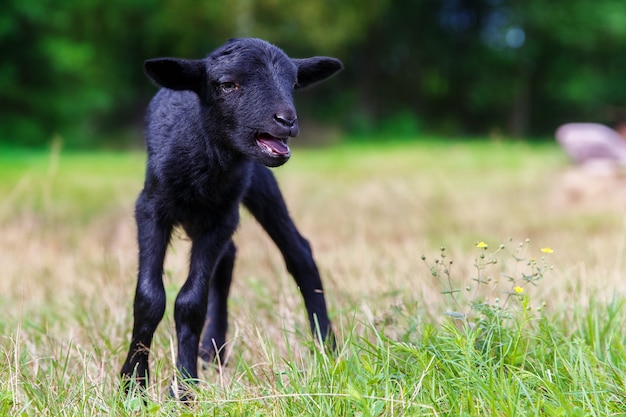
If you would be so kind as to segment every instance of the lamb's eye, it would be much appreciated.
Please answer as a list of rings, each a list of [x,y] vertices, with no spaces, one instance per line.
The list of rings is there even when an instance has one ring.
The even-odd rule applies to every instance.
[[[233,82],[225,82],[220,84],[220,89],[225,93],[229,93],[238,89],[239,89],[239,85],[237,83]]]

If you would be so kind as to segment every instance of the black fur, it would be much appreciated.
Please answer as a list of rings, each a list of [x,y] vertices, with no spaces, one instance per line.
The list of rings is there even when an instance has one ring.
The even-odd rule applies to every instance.
[[[146,119],[146,137],[148,156],[145,184],[136,204],[139,251],[139,271],[134,306],[134,323],[129,352],[121,371],[122,379],[128,382],[134,377],[140,386],[145,386],[148,375],[148,354],[154,332],[164,313],[166,303],[162,277],[164,256],[174,227],[181,226],[192,241],[189,275],[175,301],[175,319],[178,344],[177,368],[184,379],[191,381],[197,378],[197,356],[210,362],[223,353],[227,328],[227,302],[236,250],[231,238],[239,222],[238,206],[243,202],[276,243],[303,296],[312,331],[332,341],[332,332],[320,278],[309,244],[299,233],[290,217],[275,178],[268,168],[282,165],[290,157],[287,141],[299,132],[292,96],[294,89],[303,88],[328,78],[343,67],[339,60],[326,57],[292,59],[275,46],[258,39],[233,39],[202,60],[161,58],[145,61],[145,72],[162,88],[150,103]]]

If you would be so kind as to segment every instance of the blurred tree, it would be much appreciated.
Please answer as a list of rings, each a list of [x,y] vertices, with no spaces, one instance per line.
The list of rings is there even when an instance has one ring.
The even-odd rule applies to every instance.
[[[626,107],[626,85],[624,81],[626,72],[626,57],[621,53],[626,47],[626,2],[619,0],[597,0],[593,2],[575,0],[568,2],[567,7],[560,7],[555,3],[548,3],[537,0],[531,0],[524,14],[516,10],[523,18],[522,22],[528,33],[530,43],[527,60],[532,67],[532,79],[536,108],[532,109],[533,124],[539,129],[562,122],[575,120],[614,121],[616,115],[612,109]]]
[[[626,105],[626,91],[621,74],[626,74],[626,59],[618,52],[626,48],[626,3],[621,0],[576,0],[561,2],[498,0],[394,0],[370,29],[369,35],[347,59],[357,71],[353,75],[358,81],[358,95],[354,103],[358,120],[384,119],[409,109],[420,119],[420,125],[437,132],[471,134],[499,131],[513,136],[551,134],[555,126],[566,120],[605,120],[611,117],[607,109]]]
[[[322,54],[339,56],[346,65],[346,71],[335,80],[309,93],[302,109],[335,124],[344,121],[345,128],[370,132],[376,128],[410,133],[422,129],[442,134],[484,134],[493,130],[512,135],[549,135],[560,122],[575,120],[603,121],[611,118],[614,110],[626,107],[626,90],[622,82],[626,73],[626,58],[620,53],[626,46],[626,3],[622,0],[517,1],[513,0],[361,0],[298,2],[283,0],[246,0],[212,1],[182,0],[68,0],[60,3],[52,0],[4,0],[0,17],[0,49],[4,52],[0,61],[0,141],[40,145],[59,133],[69,145],[92,145],[98,139],[123,137],[123,132],[140,126],[145,105],[154,89],[141,72],[144,58],[166,55],[201,57],[232,36],[259,36],[275,43],[294,56]]]
[[[285,0],[243,0],[221,1],[171,0],[70,0],[60,3],[50,0],[6,0],[0,19],[0,49],[5,52],[0,63],[0,141],[27,144],[42,144],[58,132],[69,145],[92,144],[96,137],[113,137],[129,127],[139,125],[148,96],[154,91],[143,75],[142,63],[145,58],[162,55],[201,57],[232,36],[258,36],[277,43],[291,54],[338,53],[364,36],[368,23],[377,15],[387,0],[349,0],[339,3],[329,0],[300,4]]]
[[[94,55],[93,45],[68,37],[63,28],[69,25],[72,16],[65,10],[59,10],[52,7],[52,2],[45,0],[34,2],[15,0],[6,0],[0,17],[0,48],[3,52],[0,65],[0,89],[2,96],[0,103],[0,133],[3,139],[17,139],[26,143],[41,142],[42,136],[51,134],[57,126],[67,124],[73,116],[79,124],[91,111],[102,107],[106,98],[93,89],[74,89],[85,84],[89,69],[82,68]],[[76,107],[71,104],[76,101],[93,103],[93,107],[89,109]]]
[[[55,134],[60,134],[69,142],[76,145],[92,143],[94,135],[102,133],[103,121],[111,122],[112,115],[124,115],[137,99],[138,86],[144,85],[141,71],[135,69],[140,61],[134,53],[141,47],[142,37],[135,35],[134,28],[141,28],[140,21],[145,12],[142,8],[150,2],[134,2],[130,7],[120,0],[111,0],[106,3],[97,0],[67,1],[60,8],[57,2],[50,0],[7,0],[0,19],[0,49],[7,51],[0,62],[0,140],[25,144],[44,144]],[[122,118],[117,124],[122,125],[128,119]]]

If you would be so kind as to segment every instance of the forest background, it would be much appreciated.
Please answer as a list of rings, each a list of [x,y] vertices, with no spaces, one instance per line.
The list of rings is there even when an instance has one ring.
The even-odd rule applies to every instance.
[[[626,2],[619,0],[518,1],[512,0],[360,0],[297,2],[289,0],[242,0],[218,1],[174,0],[3,0],[0,28],[0,143],[35,146],[48,144],[56,136],[68,147],[113,147],[141,146],[141,130],[144,109],[155,88],[142,73],[143,60],[158,56],[203,57],[230,37],[255,36],[274,42],[292,56],[327,55],[339,57],[347,69],[329,83],[297,96],[307,95],[298,105],[309,134],[303,139],[320,142],[347,137],[383,140],[389,136],[413,138],[425,135],[444,137],[550,138],[558,124],[573,121],[614,122],[626,114]]]

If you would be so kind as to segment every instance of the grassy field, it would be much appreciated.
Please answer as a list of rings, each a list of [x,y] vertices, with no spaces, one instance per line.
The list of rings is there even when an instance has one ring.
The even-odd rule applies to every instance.
[[[623,191],[577,175],[556,146],[478,141],[466,143],[445,141],[341,146],[323,149],[295,149],[291,162],[275,171],[296,222],[311,242],[324,279],[330,310],[341,345],[336,357],[315,349],[308,333],[304,310],[298,292],[270,240],[244,211],[236,240],[239,255],[230,302],[229,364],[222,374],[206,368],[197,389],[197,402],[183,406],[166,395],[174,373],[173,300],[186,275],[188,242],[179,232],[166,260],[167,311],[152,348],[152,380],[146,398],[121,395],[117,375],[129,344],[136,266],[135,228],[132,215],[134,199],[143,184],[144,156],[142,152],[110,153],[33,152],[0,148],[0,305],[4,314],[0,322],[0,415],[53,416],[103,415],[120,416],[200,415],[349,416],[605,416],[626,414],[626,310],[626,221]]]

